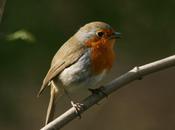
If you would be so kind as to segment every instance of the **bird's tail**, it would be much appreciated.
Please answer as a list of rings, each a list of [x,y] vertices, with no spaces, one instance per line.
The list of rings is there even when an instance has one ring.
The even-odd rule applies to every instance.
[[[55,111],[57,96],[58,98],[58,89],[52,80],[51,84],[50,99],[47,111],[46,119],[45,124],[46,125],[51,121],[53,120]]]

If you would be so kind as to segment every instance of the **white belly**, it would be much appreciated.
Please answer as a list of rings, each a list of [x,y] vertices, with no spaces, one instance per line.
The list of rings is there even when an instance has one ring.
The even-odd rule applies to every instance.
[[[69,67],[65,69],[64,69],[59,76],[59,80],[61,81],[63,85],[69,88],[69,87],[73,88],[72,87],[76,88],[82,86],[92,87],[101,80],[104,76],[106,72],[106,70],[103,71],[103,73],[94,76],[91,72],[91,66],[90,53],[90,49],[87,49],[87,50],[83,56],[75,63]]]

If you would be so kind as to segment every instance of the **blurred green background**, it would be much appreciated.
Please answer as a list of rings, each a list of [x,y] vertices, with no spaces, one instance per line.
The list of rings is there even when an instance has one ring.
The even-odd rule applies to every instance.
[[[49,88],[39,99],[35,97],[41,85],[43,79],[50,65],[50,62],[54,54],[62,44],[82,26],[87,23],[93,21],[103,21],[108,23],[123,34],[123,39],[119,40],[116,45],[117,59],[113,69],[105,81],[106,82],[127,71],[137,65],[141,65],[169,56],[174,54],[175,50],[175,0],[133,0],[109,0],[105,1],[95,0],[87,0],[89,1],[77,0],[72,1],[66,0],[7,0],[2,20],[0,24],[0,130],[37,130],[43,126],[49,97]],[[84,114],[81,120],[75,120],[64,128],[64,130],[87,130],[91,129],[96,130],[162,130],[175,130],[175,68],[171,68],[164,71],[159,72],[146,77],[143,80],[132,83],[121,89],[99,105],[92,108]],[[60,100],[58,104],[58,114],[68,109],[70,105],[65,106],[65,101]]]

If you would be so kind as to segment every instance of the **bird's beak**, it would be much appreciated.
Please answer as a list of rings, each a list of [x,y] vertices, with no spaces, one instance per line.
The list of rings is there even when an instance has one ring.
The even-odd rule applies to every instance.
[[[121,38],[121,33],[119,32],[114,32],[112,36],[111,37],[115,39]]]
[[[110,39],[116,39],[121,38],[121,33],[119,32],[115,32],[111,35]]]
[[[109,39],[113,40],[111,39],[116,39],[121,38],[121,33],[117,32],[113,32],[109,38]]]

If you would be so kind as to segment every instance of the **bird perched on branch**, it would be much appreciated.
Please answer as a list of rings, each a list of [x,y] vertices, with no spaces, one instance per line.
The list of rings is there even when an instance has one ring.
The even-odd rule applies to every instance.
[[[51,87],[50,100],[47,112],[45,124],[47,124],[53,119],[55,108],[56,103],[56,99],[61,95],[66,94],[70,99],[72,98],[68,95],[73,91],[78,91],[78,87],[82,87],[86,88],[94,86],[105,76],[107,72],[111,69],[115,59],[115,53],[113,48],[117,38],[120,38],[120,33],[115,31],[109,24],[102,22],[92,22],[85,25],[79,29],[77,33],[76,33],[66,42],[62,46],[57,52],[53,58],[51,64],[51,66],[46,76],[43,81],[41,88],[38,94],[38,97],[42,93],[45,88],[49,86]],[[76,104],[71,100],[71,104],[76,107]],[[94,89],[90,89],[91,91]]]

